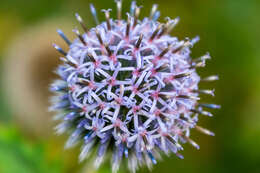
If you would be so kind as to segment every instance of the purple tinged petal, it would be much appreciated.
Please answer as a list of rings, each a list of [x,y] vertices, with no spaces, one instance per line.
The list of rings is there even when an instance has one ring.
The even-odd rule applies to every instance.
[[[78,113],[75,112],[71,112],[67,114],[64,119],[65,121],[72,120],[74,119],[76,114]]]
[[[157,164],[157,162],[153,155],[150,151],[147,151],[148,155],[150,158],[153,164]]]

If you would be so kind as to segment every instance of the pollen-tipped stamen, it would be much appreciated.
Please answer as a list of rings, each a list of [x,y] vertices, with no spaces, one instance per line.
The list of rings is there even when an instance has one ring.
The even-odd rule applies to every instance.
[[[215,134],[207,129],[204,128],[197,125],[196,124],[195,129],[198,130],[200,132],[210,136],[215,136]]]
[[[158,5],[157,4],[153,4],[153,6],[151,10],[149,19],[152,20],[153,19],[158,7]]]
[[[107,26],[107,30],[111,30],[111,26],[110,15],[110,11],[113,11],[110,9],[106,10],[102,10],[102,12],[104,12],[106,20]]]
[[[70,40],[66,37],[62,30],[58,29],[57,32],[68,45],[72,45],[71,44]]]
[[[115,0],[117,7],[117,18],[119,22],[121,20],[122,6],[122,0]]]
[[[214,76],[209,76],[205,78],[201,79],[201,81],[209,82],[219,80],[219,77],[216,75],[212,75]]]
[[[141,6],[138,7],[138,6],[135,7],[134,16],[134,22],[132,27],[133,27],[134,29],[137,24],[139,15],[140,15],[140,12]]]
[[[65,56],[68,54],[61,48],[57,45],[53,43],[53,47],[60,53]]]
[[[80,33],[79,30],[75,29],[73,31],[78,37],[82,43],[86,46],[88,44],[86,42]]]
[[[160,24],[159,24],[155,31],[153,32],[149,40],[150,42],[154,40],[154,38],[155,38],[162,27],[164,25]]]
[[[75,15],[77,20],[80,24],[86,34],[88,31],[88,30],[83,21],[81,17],[77,12]]]
[[[136,43],[135,46],[136,49],[139,49],[140,46],[143,38],[143,34],[140,34],[139,38]]]
[[[90,4],[90,10],[96,24],[97,25],[99,25],[99,20],[98,19],[96,10],[93,4]]]

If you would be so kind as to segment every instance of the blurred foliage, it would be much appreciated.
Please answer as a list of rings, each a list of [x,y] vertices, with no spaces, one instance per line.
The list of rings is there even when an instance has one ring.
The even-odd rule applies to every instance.
[[[152,3],[157,3],[161,12],[161,20],[167,16],[175,17],[180,16],[181,21],[172,33],[182,39],[199,35],[202,39],[193,49],[193,56],[197,57],[209,51],[213,58],[208,63],[206,68],[198,70],[202,77],[213,74],[219,74],[220,80],[212,84],[201,84],[201,88],[216,88],[216,98],[203,98],[203,101],[215,102],[222,105],[222,109],[212,112],[217,116],[213,118],[201,117],[199,124],[205,126],[216,133],[215,137],[204,136],[192,131],[192,136],[201,146],[200,152],[185,144],[183,153],[185,160],[179,160],[174,156],[164,157],[162,162],[155,166],[152,172],[171,172],[216,173],[241,172],[256,173],[260,172],[260,94],[260,51],[259,47],[260,33],[260,0],[254,0],[151,0],[137,0],[138,4],[142,4],[141,16],[148,15]],[[57,172],[76,172],[85,166],[77,163],[78,150],[63,151],[64,138],[60,137],[52,137],[42,141],[22,132],[19,128],[12,112],[15,107],[11,107],[7,101],[8,93],[5,93],[2,83],[2,68],[6,59],[3,52],[11,44],[13,39],[26,29],[56,16],[60,16],[72,19],[75,12],[79,12],[90,28],[95,23],[86,17],[90,14],[88,7],[91,0],[1,0],[0,5],[0,172],[4,173]],[[111,15],[115,14],[114,0],[92,0],[97,9],[110,8],[114,10]],[[124,0],[123,13],[129,10],[130,0]],[[108,163],[97,172],[110,172]],[[142,168],[140,172],[148,172],[147,168]],[[103,13],[99,13],[100,19],[104,19]],[[76,20],[71,29],[77,25]],[[59,20],[56,27],[59,28]]]
[[[34,144],[27,140],[23,138],[15,128],[10,127],[6,127],[0,126],[0,173],[13,173],[17,172],[22,173],[43,173],[50,172],[48,173],[62,172],[62,166],[61,161],[57,158],[53,158],[48,160],[46,154],[46,149],[42,143]]]

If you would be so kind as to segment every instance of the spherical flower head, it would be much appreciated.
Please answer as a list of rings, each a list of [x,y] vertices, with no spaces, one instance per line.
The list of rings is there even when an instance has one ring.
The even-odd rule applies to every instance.
[[[156,163],[162,153],[168,155],[174,152],[179,158],[183,157],[179,152],[182,148],[181,143],[188,142],[198,149],[199,147],[190,137],[190,129],[194,128],[209,135],[215,134],[197,125],[199,114],[210,116],[213,115],[202,108],[219,108],[219,105],[198,103],[200,94],[207,94],[214,95],[212,90],[199,90],[198,83],[202,80],[207,81],[217,80],[217,76],[211,76],[201,80],[197,73],[196,68],[205,66],[205,61],[210,58],[208,54],[196,59],[190,59],[190,48],[198,41],[198,37],[181,41],[169,34],[179,20],[167,18],[165,23],[158,22],[159,12],[154,4],[150,16],[140,20],[138,18],[141,8],[133,2],[126,20],[121,19],[121,12],[122,4],[120,0],[116,2],[118,11],[116,20],[110,19],[110,10],[103,10],[106,20],[100,24],[94,6],[90,4],[90,9],[97,24],[95,28],[87,29],[78,13],[76,17],[85,32],[81,34],[76,28],[74,31],[78,38],[71,42],[62,31],[58,30],[59,35],[68,43],[69,47],[68,53],[56,45],[53,46],[64,55],[61,59],[64,63],[58,67],[57,74],[61,77],[51,85],[51,90],[57,94],[52,98],[53,104],[50,110],[58,110],[58,115],[54,118],[62,121],[56,128],[59,134],[66,132],[71,133],[65,147],[70,148],[79,142],[82,146],[79,158],[81,162],[92,153],[94,146],[97,146],[96,158],[94,164],[98,168],[108,153],[112,151],[112,169],[115,173],[119,168],[121,162],[126,161],[130,170],[134,173],[139,166],[146,165],[150,168]]]

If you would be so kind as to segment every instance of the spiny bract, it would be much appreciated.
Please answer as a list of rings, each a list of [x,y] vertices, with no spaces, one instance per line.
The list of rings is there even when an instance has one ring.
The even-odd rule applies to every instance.
[[[190,137],[190,129],[194,128],[209,135],[215,134],[197,125],[198,114],[210,116],[213,114],[203,110],[203,107],[212,108],[220,108],[214,104],[204,104],[198,103],[200,93],[214,95],[212,90],[198,90],[198,84],[201,79],[196,72],[196,67],[205,67],[205,60],[210,58],[208,54],[196,59],[190,59],[190,49],[200,38],[188,39],[181,41],[169,35],[170,32],[178,22],[178,18],[172,20],[168,17],[166,23],[157,22],[160,13],[157,9],[157,4],[152,7],[150,17],[138,20],[141,7],[137,6],[135,2],[131,3],[130,13],[127,13],[127,21],[121,19],[122,2],[116,1],[118,11],[116,21],[110,18],[110,10],[102,10],[106,18],[105,22],[99,23],[94,5],[90,4],[90,9],[98,26],[88,30],[80,16],[75,14],[84,31],[82,35],[76,28],[74,31],[78,38],[71,43],[62,31],[58,30],[59,35],[64,39],[69,46],[68,53],[54,44],[55,48],[64,55],[61,59],[64,63],[58,67],[57,72],[61,79],[54,82],[51,86],[51,91],[58,93],[52,98],[53,104],[50,109],[59,112],[55,119],[63,120],[56,128],[59,134],[66,132],[71,134],[66,144],[66,148],[73,146],[79,142],[83,145],[79,158],[81,162],[94,150],[94,146],[98,146],[94,164],[98,168],[108,153],[112,153],[112,170],[117,171],[122,160],[128,161],[128,166],[131,171],[135,172],[138,167],[145,164],[150,168],[160,156],[160,152],[167,154],[174,153],[181,158],[179,151],[183,149],[180,143],[188,142],[198,149],[199,147]],[[218,76],[211,76],[201,80],[208,81],[217,80]]]

